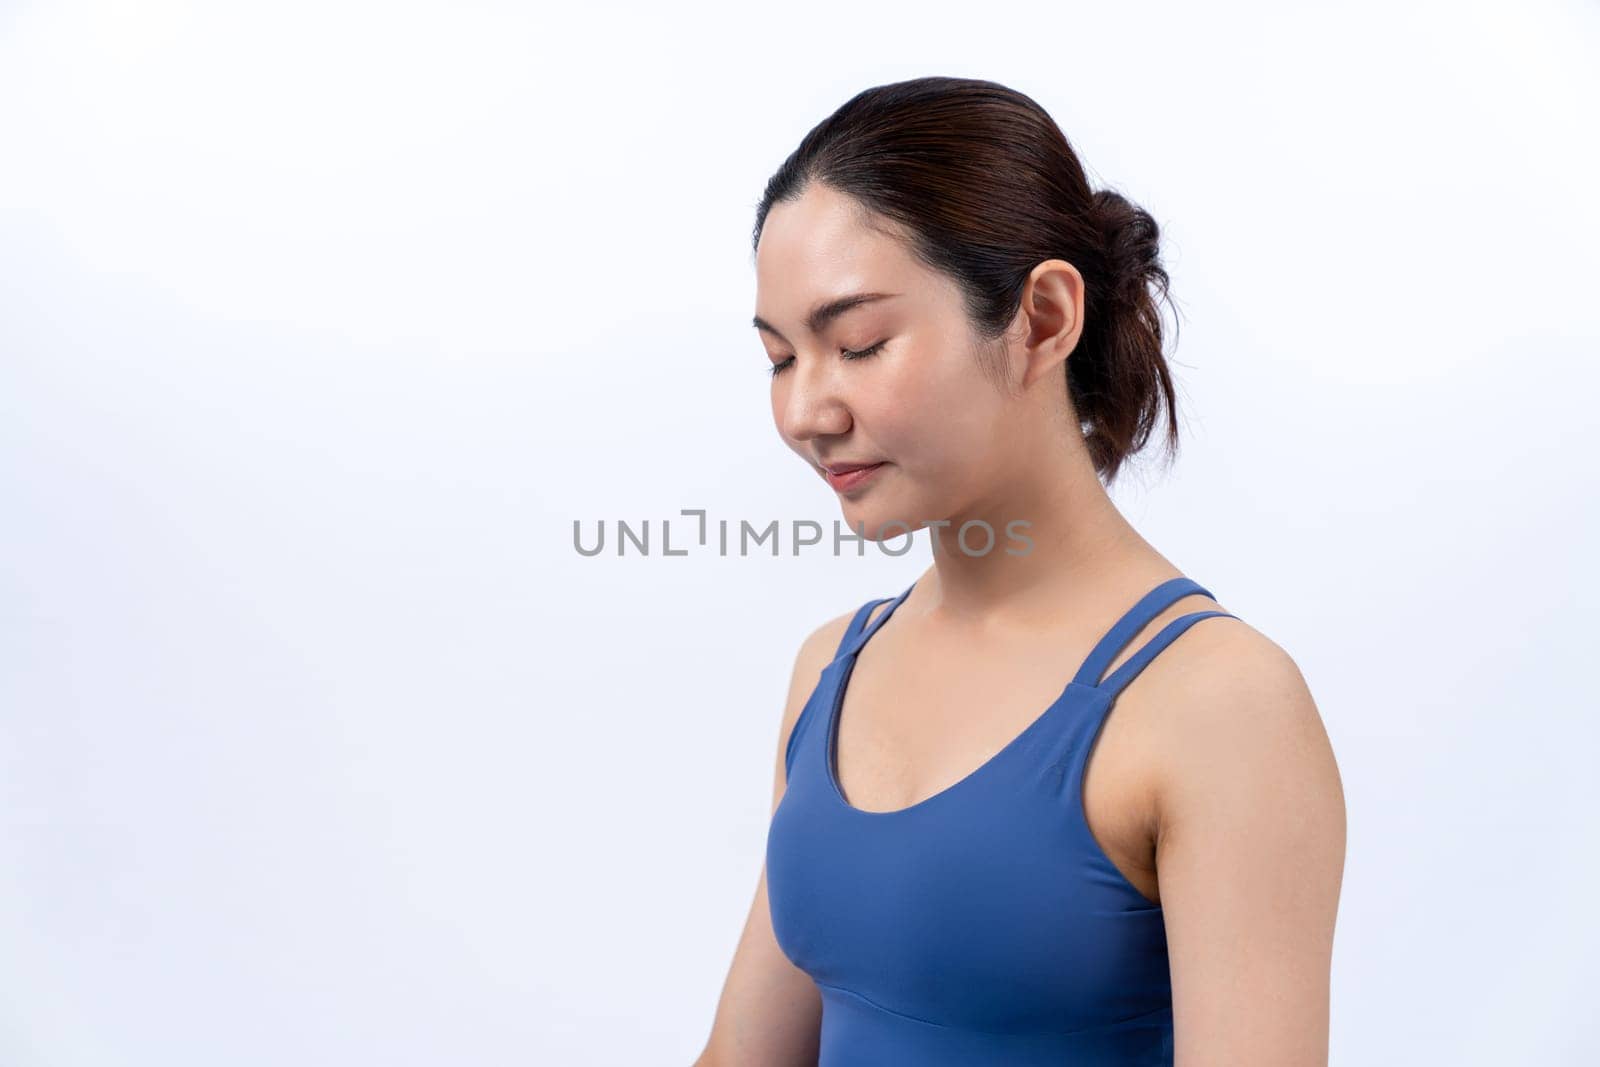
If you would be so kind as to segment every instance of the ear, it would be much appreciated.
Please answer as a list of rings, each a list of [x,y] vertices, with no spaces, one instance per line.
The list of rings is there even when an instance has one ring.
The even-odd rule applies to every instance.
[[[1056,373],[1079,342],[1083,328],[1086,287],[1080,272],[1068,262],[1058,259],[1042,261],[1031,271],[1020,300],[1018,315],[1023,321],[1023,348],[1025,364],[1021,385],[1026,388],[1046,375]]]

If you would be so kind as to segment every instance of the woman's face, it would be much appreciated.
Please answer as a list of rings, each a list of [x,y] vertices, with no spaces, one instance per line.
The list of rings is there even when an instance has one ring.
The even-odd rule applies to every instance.
[[[979,357],[980,345],[967,320],[957,284],[914,259],[901,240],[863,224],[856,201],[814,182],[799,199],[771,207],[757,247],[757,330],[775,371],[771,386],[772,416],[785,443],[823,477],[825,466],[881,464],[858,484],[833,486],[852,530],[864,524],[869,540],[900,537],[906,530],[885,523],[904,522],[913,530],[975,507],[996,488],[997,473],[1011,469],[1007,446],[1016,442],[1017,401],[984,376]],[[880,295],[831,314],[827,305],[864,294]]]

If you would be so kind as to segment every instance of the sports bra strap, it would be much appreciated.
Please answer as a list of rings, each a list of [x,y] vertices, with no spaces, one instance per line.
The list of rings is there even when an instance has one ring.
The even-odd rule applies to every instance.
[[[853,621],[850,629],[841,643],[836,659],[854,655],[886,621],[909,595],[915,586],[914,582],[908,588],[896,597],[884,598],[872,601],[862,607]],[[889,605],[867,624],[862,623],[873,609],[885,602]]]
[[[1114,697],[1164,648],[1196,622],[1207,617],[1237,617],[1229,613],[1218,610],[1205,610],[1184,615],[1170,621],[1148,642],[1097,687]]]
[[[872,610],[878,605],[892,598],[887,597],[870,600],[859,608],[843,635],[835,655],[836,660],[842,654],[851,642],[861,631],[864,623]]]
[[[1179,576],[1162,582],[1148,592],[1127,611],[1100,640],[1086,658],[1074,677],[1074,683],[1095,688],[1101,688],[1101,676],[1120,652],[1139,632],[1168,607],[1184,597],[1197,594],[1213,598],[1210,592],[1186,576]],[[1129,664],[1152,648],[1151,656],[1178,634],[1162,630]],[[1118,679],[1124,684],[1132,678],[1130,674]],[[1141,668],[1148,657],[1138,663]]]

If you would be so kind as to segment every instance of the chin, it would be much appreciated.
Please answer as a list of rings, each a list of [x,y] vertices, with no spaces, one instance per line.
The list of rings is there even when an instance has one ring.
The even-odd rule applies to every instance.
[[[877,542],[893,540],[906,537],[920,529],[923,524],[903,509],[877,501],[856,501],[840,498],[844,522],[852,533],[856,533],[859,528],[864,527],[862,534],[867,540]]]

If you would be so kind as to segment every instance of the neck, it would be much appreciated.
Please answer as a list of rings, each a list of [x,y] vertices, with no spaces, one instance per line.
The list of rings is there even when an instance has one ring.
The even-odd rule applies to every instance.
[[[1181,573],[1138,533],[1115,506],[1080,442],[1073,448],[1051,447],[1010,465],[1017,477],[995,479],[981,494],[929,534],[934,547],[932,566],[917,581],[918,616],[938,616],[956,624],[1005,621],[1030,625],[1061,619],[1060,604],[1118,597],[1129,582],[1143,586]],[[967,528],[965,552],[958,535],[965,523],[981,523]],[[1042,462],[1038,455],[1057,457]]]

